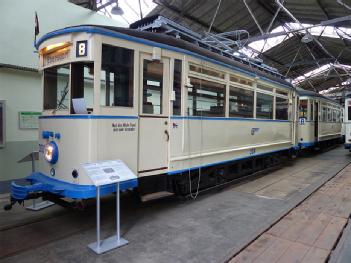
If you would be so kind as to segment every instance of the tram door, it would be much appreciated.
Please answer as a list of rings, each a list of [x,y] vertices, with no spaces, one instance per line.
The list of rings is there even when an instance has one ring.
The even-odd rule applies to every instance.
[[[318,141],[318,137],[319,123],[319,104],[316,100],[314,103],[314,133],[315,141]]]
[[[142,54],[140,57],[140,63],[139,114],[139,150],[138,171],[140,176],[164,171],[168,168],[168,158],[169,136],[168,124],[169,120],[169,99],[170,79],[169,74],[170,60],[166,58],[154,61],[150,55]]]

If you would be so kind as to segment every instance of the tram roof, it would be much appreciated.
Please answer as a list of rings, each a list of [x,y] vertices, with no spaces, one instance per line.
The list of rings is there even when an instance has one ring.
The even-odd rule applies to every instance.
[[[93,25],[82,25],[78,26],[69,27],[53,31],[46,34],[39,39],[36,44],[37,49],[46,39],[65,34],[77,32],[84,32],[104,35],[112,37],[119,38],[141,43],[152,46],[155,46],[194,56],[222,66],[231,68],[235,70],[254,77],[258,76],[265,80],[279,84],[291,89],[294,89],[293,85],[285,80],[281,75],[260,69],[257,65],[250,63],[246,64],[229,58],[210,51],[204,48],[198,46],[192,43],[163,34],[117,27]]]
[[[330,102],[337,104],[341,104],[336,101],[330,98],[324,96],[320,94],[313,91],[303,89],[299,88],[296,88],[296,90],[299,95],[299,96],[316,97],[324,99],[329,101]]]

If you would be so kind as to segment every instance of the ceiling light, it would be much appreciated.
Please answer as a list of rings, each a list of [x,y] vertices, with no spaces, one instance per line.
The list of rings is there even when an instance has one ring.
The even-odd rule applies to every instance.
[[[301,38],[301,42],[305,43],[309,43],[313,41],[313,38],[311,34],[307,33]]]
[[[118,1],[117,3],[113,8],[112,6],[111,12],[112,14],[117,15],[123,15],[124,13],[124,12],[118,5]]]

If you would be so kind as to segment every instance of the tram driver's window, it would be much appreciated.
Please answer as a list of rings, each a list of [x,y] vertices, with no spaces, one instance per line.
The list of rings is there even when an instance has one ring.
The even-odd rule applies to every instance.
[[[134,52],[133,50],[117,47],[106,45],[102,45],[102,59],[100,101],[100,105],[105,106],[133,107],[133,79],[134,57]]]
[[[72,101],[71,108],[71,114],[77,114],[90,113],[93,111],[94,77],[94,63],[72,63],[71,68],[71,97]],[[80,105],[76,105],[77,98],[81,100]],[[86,109],[81,109],[84,107]]]
[[[70,70],[69,65],[64,65],[45,69],[44,72],[44,104],[43,106],[44,110],[68,110],[69,102],[68,91],[69,93],[69,78]]]
[[[154,61],[144,60],[143,65],[143,113],[148,114],[162,114],[162,100],[163,96],[162,92],[163,86],[163,63],[158,61]]]

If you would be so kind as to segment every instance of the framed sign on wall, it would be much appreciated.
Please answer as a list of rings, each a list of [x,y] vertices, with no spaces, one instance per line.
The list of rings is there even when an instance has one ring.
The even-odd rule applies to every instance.
[[[38,129],[39,127],[39,116],[41,116],[41,112],[33,111],[23,111],[19,112],[19,128],[22,129]]]
[[[6,131],[5,114],[5,110],[6,104],[4,100],[0,100],[0,148],[5,146],[5,140],[6,142],[5,135]]]

